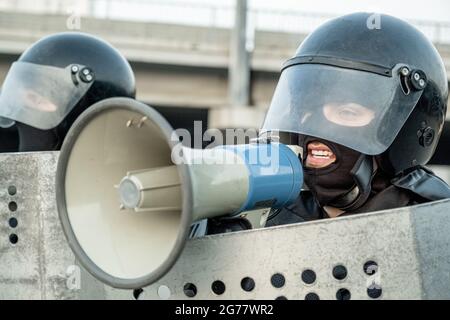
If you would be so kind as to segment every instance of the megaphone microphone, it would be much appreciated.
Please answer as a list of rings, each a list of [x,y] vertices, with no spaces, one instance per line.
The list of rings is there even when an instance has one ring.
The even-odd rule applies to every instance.
[[[125,289],[134,289],[152,284],[167,273],[180,255],[188,237],[190,226],[194,221],[227,215],[234,216],[246,211],[259,208],[282,207],[292,202],[298,197],[303,181],[301,165],[298,157],[288,146],[278,143],[271,143],[222,146],[201,150],[182,147],[176,133],[162,116],[152,108],[144,104],[128,98],[112,98],[97,103],[82,114],[70,129],[62,146],[58,162],[56,183],[58,211],[64,232],[73,251],[84,268],[101,281],[113,287]]]

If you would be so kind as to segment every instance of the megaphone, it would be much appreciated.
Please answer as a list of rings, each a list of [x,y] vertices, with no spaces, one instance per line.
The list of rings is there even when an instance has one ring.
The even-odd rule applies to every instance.
[[[78,118],[68,133],[61,149],[57,169],[56,183],[58,212],[64,232],[75,255],[86,270],[101,281],[113,287],[125,289],[140,288],[154,283],[169,271],[181,253],[187,239],[192,221],[225,215],[236,215],[249,209],[286,206],[297,198],[303,182],[302,170],[298,155],[285,145],[274,143],[220,146],[205,150],[194,150],[181,145],[177,135],[165,119],[155,110],[144,104],[128,98],[113,98],[99,102],[88,109]]]

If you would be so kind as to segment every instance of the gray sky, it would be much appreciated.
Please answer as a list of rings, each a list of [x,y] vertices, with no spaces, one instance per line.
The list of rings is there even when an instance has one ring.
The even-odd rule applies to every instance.
[[[401,18],[427,20],[450,21],[450,1],[446,0],[389,0],[280,0],[274,1],[250,0],[253,7],[259,7],[291,9],[313,12],[318,12],[336,14],[343,14],[358,11],[364,11],[385,13],[397,16]],[[215,0],[227,3],[233,3],[233,0]]]
[[[262,8],[279,10],[323,13],[338,15],[358,11],[366,11],[392,14],[401,18],[412,19],[450,22],[450,1],[445,0],[326,0],[248,0],[252,8]],[[22,7],[29,10],[38,8],[51,11],[56,8],[73,7],[94,7],[99,15],[106,15],[107,11],[114,14],[119,13],[124,17],[128,14],[138,19],[144,19],[153,15],[164,16],[164,13],[172,15],[174,10],[151,10],[152,4],[159,4],[168,7],[167,3],[196,4],[200,6],[225,6],[230,7],[234,5],[235,0],[0,0],[0,9],[10,7],[15,8]],[[184,17],[190,16],[194,19],[197,14],[189,14],[192,12],[185,4]]]
[[[450,22],[450,1],[446,0],[358,0],[255,0],[249,0],[251,8],[262,8],[288,11],[293,10],[298,11],[324,13],[333,15],[337,15],[359,11],[363,11],[392,14],[400,18]],[[190,3],[199,5],[216,6],[214,5],[232,7],[236,0],[159,0],[155,1],[149,0],[121,0],[113,0],[113,11],[119,10],[124,14],[131,11],[145,15],[151,14],[152,10],[145,12],[140,11],[139,8],[147,7],[153,3],[167,4],[174,3]],[[106,10],[108,0],[97,0],[99,12]],[[189,16],[189,10],[187,10],[185,16]],[[164,14],[159,11],[159,15]]]
[[[250,7],[254,9],[270,9],[286,11],[294,11],[320,13],[331,15],[339,15],[359,11],[385,13],[406,19],[450,22],[450,1],[446,0],[350,0],[249,0]],[[182,16],[183,20],[190,18],[194,20],[202,17],[201,7],[208,7],[221,6],[231,8],[234,4],[236,0],[116,0],[95,0],[97,12],[99,13],[108,12],[113,15],[133,16],[137,19],[144,19],[154,15],[163,18],[165,15],[170,16]],[[189,4],[196,6],[196,10],[189,8]],[[171,9],[178,6],[181,10]],[[167,8],[167,10],[157,9],[158,8]]]
[[[374,0],[275,0],[249,0],[252,7],[259,8],[266,8],[288,10],[297,10],[309,12],[313,12],[335,14],[343,14],[358,11],[364,11],[385,13],[408,19],[430,20],[445,21],[450,22],[450,1],[446,0]],[[234,0],[184,0],[188,2],[206,4],[204,3],[212,4],[216,3],[230,6],[234,4]]]

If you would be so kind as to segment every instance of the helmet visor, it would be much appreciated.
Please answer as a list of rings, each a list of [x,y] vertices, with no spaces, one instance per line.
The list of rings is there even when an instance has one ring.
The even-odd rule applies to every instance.
[[[296,133],[317,137],[340,144],[365,154],[372,155],[381,154],[390,146],[417,103],[421,95],[422,91],[410,91],[407,95],[402,88],[399,73],[401,65],[395,66],[391,76],[385,76],[369,72],[318,64],[299,64],[285,69],[282,73],[264,123],[262,132],[278,131]]]
[[[78,65],[72,65],[65,68],[61,68],[24,62],[14,62],[11,67],[3,84],[0,96],[0,117],[23,123],[39,129],[45,130],[53,128],[60,124],[61,122],[86,93],[92,84],[92,74],[89,82],[83,81],[79,78],[78,73],[88,69]],[[0,126],[6,125],[7,121],[0,121]]]

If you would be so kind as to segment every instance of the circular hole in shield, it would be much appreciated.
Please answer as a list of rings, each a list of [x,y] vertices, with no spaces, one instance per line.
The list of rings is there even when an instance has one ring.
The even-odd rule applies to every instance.
[[[285,284],[285,278],[281,273],[277,273],[273,275],[272,274],[271,280],[271,284],[276,288],[282,288]]]
[[[217,295],[221,295],[225,292],[226,288],[225,284],[222,281],[218,280],[216,281],[214,281],[211,286],[211,290]]]
[[[241,280],[241,287],[244,291],[249,292],[253,291],[255,287],[255,282],[252,278],[248,277],[246,277]]]
[[[17,188],[14,186],[9,186],[8,189],[8,194],[11,196],[13,196],[17,194]]]
[[[334,278],[338,280],[343,280],[347,277],[348,273],[348,272],[345,266],[341,265],[338,265],[334,267],[332,273]]]
[[[308,269],[303,271],[301,276],[302,280],[305,284],[309,284],[309,285],[313,284],[316,280],[316,273],[312,270]]]
[[[17,211],[17,209],[18,207],[16,202],[15,201],[11,201],[10,203],[9,201],[8,207],[11,212],[13,212]]]
[[[316,300],[320,300],[320,296],[319,298],[318,294],[311,292],[312,293],[308,293],[305,297],[305,300],[313,301]]]
[[[19,239],[17,235],[16,234],[12,234],[9,236],[9,240],[11,244],[17,244]]]
[[[336,299],[339,300],[350,300],[351,298],[351,294],[349,290],[345,288],[342,288],[338,290],[336,294]]]
[[[364,273],[368,275],[374,275],[378,270],[378,264],[374,261],[371,260],[366,262],[363,267]]]
[[[197,292],[197,288],[194,284],[190,283],[186,283],[183,288],[183,291],[186,296],[190,298],[192,298],[196,296]]]
[[[141,296],[144,291],[142,288],[138,288],[138,289],[133,290],[133,295],[134,299],[138,300],[140,296]]]
[[[165,285],[162,285],[158,287],[157,293],[160,299],[165,300],[169,299],[171,295],[171,292],[169,287]]]
[[[8,223],[11,228],[16,228],[18,225],[18,220],[15,218],[13,217],[9,219]]]
[[[381,297],[382,293],[382,289],[381,286],[374,284],[367,288],[367,293],[369,297],[373,299],[377,299]]]

